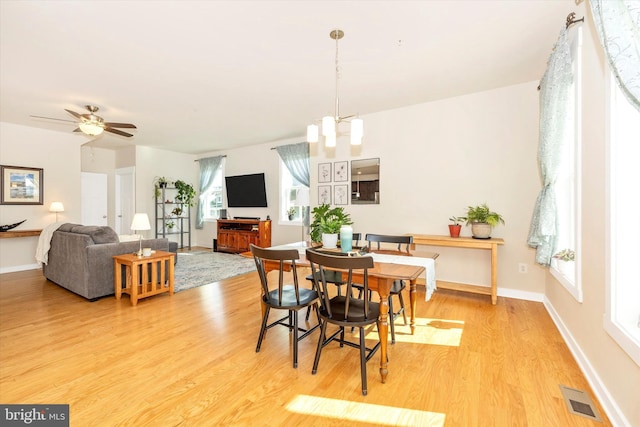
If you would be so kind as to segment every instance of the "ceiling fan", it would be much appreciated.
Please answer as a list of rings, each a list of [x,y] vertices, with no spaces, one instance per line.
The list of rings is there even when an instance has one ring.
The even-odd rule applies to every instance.
[[[105,122],[103,118],[95,114],[99,109],[99,107],[92,105],[87,105],[85,106],[89,113],[82,114],[66,109],[67,112],[79,120],[78,122],[74,121],[33,115],[30,117],[77,123],[78,127],[73,132],[82,132],[93,137],[99,135],[104,131],[126,137],[132,137],[132,134],[122,131],[116,128],[138,129],[134,124],[126,123],[121,123]]]

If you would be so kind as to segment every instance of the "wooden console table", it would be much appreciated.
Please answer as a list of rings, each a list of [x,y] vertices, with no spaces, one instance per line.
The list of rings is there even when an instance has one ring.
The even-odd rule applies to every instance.
[[[135,254],[125,254],[113,256],[114,262],[114,287],[116,299],[120,300],[122,292],[130,295],[131,299],[131,304],[135,306],[139,299],[166,292],[173,296],[174,292],[174,253],[157,250],[149,256],[139,256]],[[125,267],[125,286],[123,289],[122,276],[122,266]]]
[[[12,231],[0,232],[0,238],[9,238],[30,237],[37,237],[41,234],[42,230],[40,229],[38,230],[20,230]]]
[[[498,246],[504,244],[504,240],[500,238],[482,239],[476,239],[468,237],[463,237],[453,238],[449,236],[441,235],[428,235],[412,234],[414,243],[412,249],[414,249],[416,244],[421,245],[451,247],[478,249],[485,249],[491,251],[491,288],[452,282],[437,281],[438,287],[455,290],[491,295],[491,300],[494,305],[497,303],[497,276]]]

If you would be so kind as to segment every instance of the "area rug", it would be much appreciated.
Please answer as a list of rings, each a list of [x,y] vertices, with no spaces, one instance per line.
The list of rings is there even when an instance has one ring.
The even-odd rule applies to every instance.
[[[174,280],[175,292],[177,292],[197,287],[232,277],[256,270],[255,263],[253,258],[247,258],[241,255],[216,252],[201,251],[197,252],[192,252],[178,253],[178,259],[174,273]]]

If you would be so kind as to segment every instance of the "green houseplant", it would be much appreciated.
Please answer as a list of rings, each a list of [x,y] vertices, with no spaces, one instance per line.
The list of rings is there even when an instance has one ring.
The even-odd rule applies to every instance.
[[[196,192],[193,186],[181,180],[177,180],[174,184],[176,189],[177,189],[176,202],[189,206],[193,206],[195,201]]]
[[[505,224],[503,217],[499,214],[490,210],[486,203],[482,204],[483,205],[468,206],[467,211],[467,215],[465,218],[467,225],[471,224],[472,228],[472,234],[474,238],[486,239],[490,238],[492,228],[500,224]]]
[[[450,236],[454,238],[456,238],[460,236],[461,229],[462,225],[461,224],[465,219],[465,217],[461,217],[453,216],[448,219],[453,223],[448,225],[449,228]]]
[[[332,208],[327,203],[316,207],[312,210],[313,220],[310,226],[310,237],[313,242],[322,242],[322,234],[331,234],[336,236],[336,239],[342,225],[349,225],[353,224],[349,214],[345,212],[343,207],[336,207]]]

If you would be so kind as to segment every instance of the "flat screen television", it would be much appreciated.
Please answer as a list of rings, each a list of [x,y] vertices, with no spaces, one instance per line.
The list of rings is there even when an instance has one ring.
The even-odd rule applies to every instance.
[[[228,208],[245,207],[267,207],[267,202],[264,173],[233,176],[229,176],[225,177]]]

